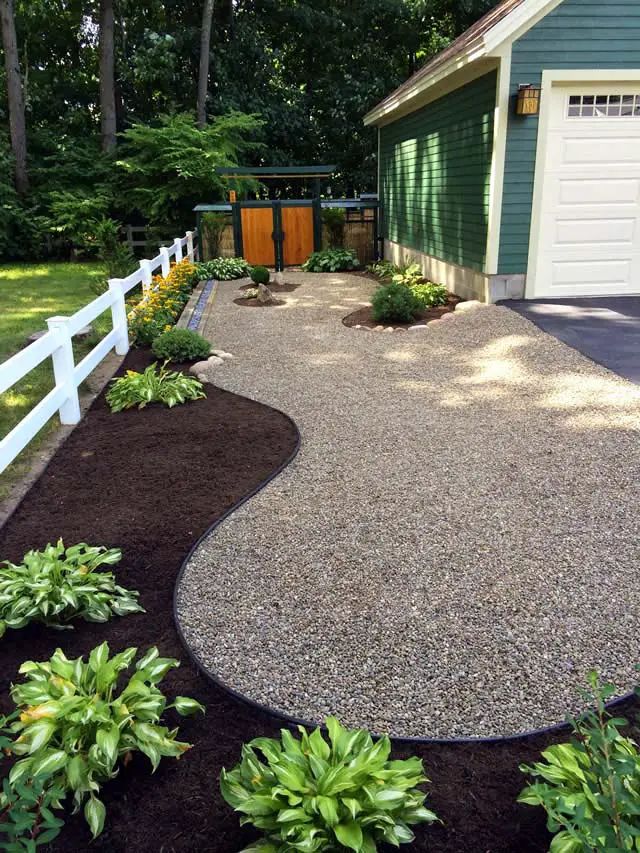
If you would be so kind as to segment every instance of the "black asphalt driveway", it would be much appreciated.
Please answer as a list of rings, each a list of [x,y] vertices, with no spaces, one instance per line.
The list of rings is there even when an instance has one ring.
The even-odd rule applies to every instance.
[[[640,384],[640,296],[584,298],[550,300],[509,300],[501,303],[525,317],[546,332],[556,337],[598,363],[636,384]]]

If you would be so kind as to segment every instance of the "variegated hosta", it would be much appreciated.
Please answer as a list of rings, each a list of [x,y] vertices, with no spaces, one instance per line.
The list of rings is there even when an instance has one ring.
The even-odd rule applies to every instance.
[[[139,659],[131,676],[120,689],[121,673],[130,668],[138,651],[132,647],[110,658],[108,645],[104,643],[91,651],[87,662],[82,658],[69,660],[59,648],[48,662],[24,662],[19,672],[27,676],[26,681],[12,686],[11,695],[18,709],[7,731],[13,738],[7,750],[20,758],[13,767],[9,776],[9,785],[16,786],[34,779],[43,779],[73,795],[75,812],[84,804],[84,813],[94,837],[102,831],[106,810],[97,796],[102,784],[117,775],[119,761],[136,751],[144,753],[156,769],[162,757],[180,757],[191,745],[176,740],[178,729],[169,729],[159,723],[167,708],[175,708],[182,716],[205,710],[201,704],[189,697],[177,697],[170,706],[158,685],[170,669],[180,665],[176,659],[159,657],[157,648],[151,648]]]
[[[347,730],[334,718],[327,718],[328,742],[317,728],[310,736],[301,726],[299,741],[286,729],[281,730],[281,740],[258,738],[243,747],[241,762],[231,772],[221,771],[221,791],[226,801],[243,815],[241,824],[251,824],[265,832],[265,839],[245,850],[265,853],[311,853],[349,849],[362,853],[375,853],[379,841],[396,845],[413,841],[412,825],[437,821],[436,815],[424,806],[425,794],[416,787],[426,781],[421,760],[415,757],[405,760],[389,761],[391,745],[386,736],[374,743],[369,733],[363,730]]]
[[[29,551],[19,566],[6,561],[0,567],[0,637],[8,628],[19,629],[34,621],[58,628],[71,628],[67,623],[76,617],[95,622],[107,622],[113,614],[122,616],[144,610],[137,601],[138,593],[119,586],[112,571],[99,571],[103,566],[113,566],[121,560],[121,550],[95,547],[82,543],[66,548],[60,539],[56,545],[49,545],[41,551]]]

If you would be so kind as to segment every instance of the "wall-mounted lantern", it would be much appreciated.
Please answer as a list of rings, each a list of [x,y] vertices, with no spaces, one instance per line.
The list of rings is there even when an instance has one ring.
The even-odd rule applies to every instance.
[[[541,88],[530,84],[520,84],[517,97],[517,106],[516,111],[518,115],[524,116],[539,115],[540,105]]]

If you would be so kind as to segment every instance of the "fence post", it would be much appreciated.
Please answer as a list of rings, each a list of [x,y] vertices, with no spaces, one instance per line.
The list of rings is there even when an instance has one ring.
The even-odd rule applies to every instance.
[[[190,262],[194,263],[195,258],[194,251],[194,246],[193,231],[186,231],[187,245],[187,256]]]
[[[176,263],[180,263],[183,259],[183,251],[180,237],[175,239],[175,253]]]
[[[169,275],[170,271],[170,261],[169,250],[165,247],[160,247],[159,253],[162,259],[161,263],[162,275],[165,279]]]
[[[153,277],[151,265],[149,260],[143,260],[139,262],[143,275],[142,283],[143,295],[147,295],[151,288]]]
[[[62,386],[66,395],[66,400],[59,408],[59,416],[62,424],[77,424],[81,419],[81,414],[78,391],[74,376],[75,364],[72,343],[72,337],[69,331],[69,317],[57,316],[47,319],[47,328],[56,335],[59,345],[57,349],[53,351],[52,356],[54,375],[56,386]]]
[[[108,283],[112,301],[111,305],[111,309],[113,329],[117,332],[117,337],[115,350],[118,355],[125,355],[129,352],[128,322],[123,284],[121,279],[110,279]]]

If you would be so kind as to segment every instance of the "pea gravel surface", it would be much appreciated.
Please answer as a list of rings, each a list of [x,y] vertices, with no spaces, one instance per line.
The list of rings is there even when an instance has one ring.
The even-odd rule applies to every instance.
[[[287,273],[287,279],[301,285],[279,306],[250,311],[234,304],[238,283],[221,284],[206,332],[217,345],[235,354],[214,375],[219,386],[281,409],[295,420],[303,437],[300,453],[284,472],[213,531],[198,547],[186,568],[177,593],[177,616],[187,643],[210,673],[234,690],[272,710],[315,722],[332,712],[346,724],[403,737],[450,738],[508,736],[557,723],[581,707],[580,693],[589,669],[596,668],[624,694],[634,687],[640,654],[640,586],[638,533],[640,389],[598,366],[503,306],[460,311],[419,330],[382,332],[343,327],[341,318],[369,300],[373,283],[358,276]]]

